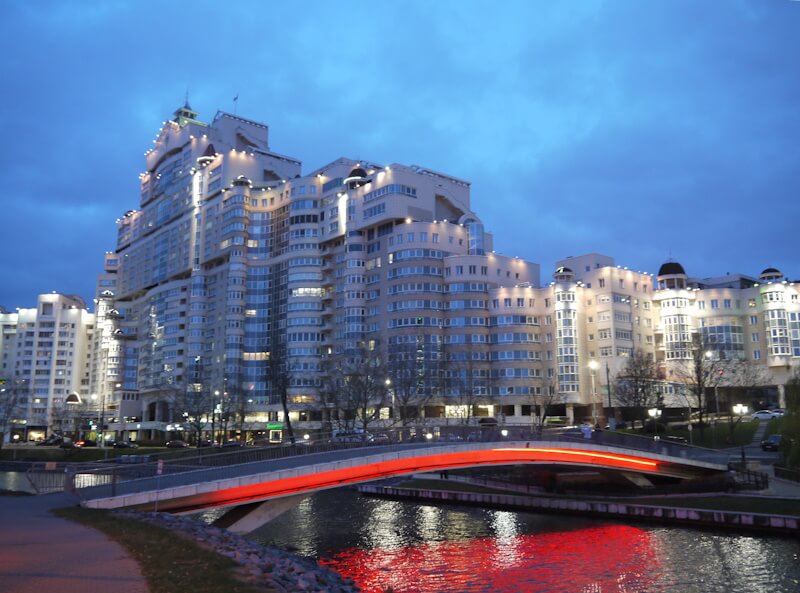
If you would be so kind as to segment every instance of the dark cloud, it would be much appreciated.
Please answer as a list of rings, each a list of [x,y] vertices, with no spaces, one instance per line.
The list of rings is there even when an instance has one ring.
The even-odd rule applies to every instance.
[[[800,92],[795,60],[800,53],[800,2],[560,2],[409,1],[368,6],[355,2],[265,3],[261,2],[47,1],[7,3],[0,27],[0,60],[5,90],[0,100],[3,241],[0,253],[0,305],[29,306],[38,293],[56,290],[91,296],[104,251],[113,249],[117,215],[138,205],[137,176],[157,130],[189,91],[191,104],[208,120],[218,108],[233,110],[232,96],[239,94],[238,112],[270,125],[272,149],[302,159],[308,170],[344,155],[377,161],[421,164],[472,181],[474,208],[496,234],[496,249],[540,262],[545,277],[557,258],[592,251],[609,253],[622,264],[654,271],[670,255],[682,261],[690,273],[705,276],[738,271],[755,274],[769,264],[800,277],[793,237],[797,206],[800,123],[795,114]]]

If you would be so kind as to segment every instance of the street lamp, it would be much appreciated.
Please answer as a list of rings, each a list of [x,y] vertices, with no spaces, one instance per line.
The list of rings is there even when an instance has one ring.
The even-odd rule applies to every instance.
[[[737,423],[741,421],[744,415],[748,414],[748,406],[743,404],[737,404],[733,406],[733,410],[734,414],[738,416]],[[741,456],[742,468],[745,469],[747,464],[746,460],[745,447],[742,443],[741,450]],[[731,436],[732,438],[734,428],[732,425],[731,430]]]
[[[213,447],[216,442],[215,427],[215,423],[217,407],[217,399],[220,394],[219,390],[214,390],[213,393],[212,403],[211,422],[211,443]]]
[[[596,371],[599,367],[599,363],[595,360],[591,360],[589,363],[590,372],[591,376],[591,391],[592,407],[593,425],[597,425],[598,421],[597,416],[597,403],[596,390],[595,379]]]
[[[392,382],[391,378],[387,377],[385,380],[385,385],[388,393],[389,393],[391,400],[391,415],[392,421],[396,421],[395,404],[395,394],[393,389],[391,388]]]
[[[654,421],[659,419],[660,418],[662,414],[662,410],[661,410],[657,408],[652,408],[648,409],[648,414]]]
[[[739,416],[740,421],[742,417],[748,413],[748,406],[741,404],[737,404],[733,406],[733,411],[735,415]]]
[[[98,404],[97,415],[97,447],[104,447],[103,440],[104,434],[103,430],[104,414],[104,406],[105,402],[103,397],[102,403]],[[91,398],[93,402],[96,402],[98,398],[97,394],[92,394]]]

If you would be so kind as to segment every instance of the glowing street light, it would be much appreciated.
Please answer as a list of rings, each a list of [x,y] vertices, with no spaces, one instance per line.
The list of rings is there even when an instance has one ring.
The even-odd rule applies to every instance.
[[[593,425],[596,426],[598,422],[597,413],[597,406],[596,387],[595,378],[596,372],[599,367],[599,363],[595,360],[591,360],[589,363],[589,366],[591,374],[591,389],[592,409]]]

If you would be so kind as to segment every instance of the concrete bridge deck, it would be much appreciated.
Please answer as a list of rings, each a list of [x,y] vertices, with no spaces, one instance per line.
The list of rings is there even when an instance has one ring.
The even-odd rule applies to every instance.
[[[241,456],[232,455],[227,465],[186,468],[178,474],[173,467],[162,466],[163,474],[122,481],[100,470],[94,474],[77,476],[88,486],[76,488],[85,506],[100,508],[130,507],[179,513],[190,513],[216,507],[226,507],[307,494],[320,490],[424,471],[434,471],[495,465],[539,464],[591,467],[597,469],[688,479],[724,472],[727,468],[727,455],[706,450],[640,439],[634,449],[630,443],[618,443],[609,438],[602,441],[564,438],[533,441],[509,441],[470,443],[411,443],[317,451],[310,449],[287,457],[239,462]],[[205,463],[225,462],[225,454],[218,459],[206,458]],[[150,471],[149,466],[132,470]]]

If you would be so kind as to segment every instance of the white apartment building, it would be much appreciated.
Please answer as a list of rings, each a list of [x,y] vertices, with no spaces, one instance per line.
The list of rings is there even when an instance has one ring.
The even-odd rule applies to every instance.
[[[66,400],[69,396],[75,403],[90,401],[89,382],[89,351],[94,325],[94,316],[87,311],[84,301],[80,297],[53,293],[39,295],[36,308],[23,308],[11,313],[0,313],[0,375],[3,398],[14,398],[16,403],[6,435],[6,440],[41,440],[51,432],[68,428],[66,424],[72,422],[73,412]]]
[[[267,126],[220,111],[208,125],[186,104],[162,127],[146,157],[139,208],[125,213],[118,221],[118,247],[107,257],[97,290],[97,329],[92,349],[91,391],[104,401],[116,432],[146,431],[153,439],[186,421],[190,414],[174,404],[187,391],[213,397],[214,409],[227,400],[238,402],[245,430],[256,431],[284,420],[282,399],[286,399],[289,417],[300,430],[329,426],[331,410],[324,400],[327,369],[369,352],[380,358],[392,401],[383,416],[389,423],[402,403],[418,406],[417,418],[431,426],[489,418],[513,426],[530,426],[543,405],[569,421],[607,416],[615,406],[615,378],[636,350],[659,362],[668,406],[684,407],[670,361],[686,360],[692,335],[700,335],[726,357],[730,349],[769,368],[775,394],[800,355],[795,289],[779,272],[766,270],[759,282],[743,276],[702,281],[689,279],[675,262],[664,264],[657,277],[617,265],[611,257],[593,253],[558,261],[552,282],[541,285],[539,264],[495,253],[492,238],[472,208],[469,182],[421,167],[342,158],[302,175],[300,161],[271,151]]]
[[[722,390],[747,389],[760,391],[749,400],[740,402],[758,407],[785,406],[784,385],[797,370],[800,359],[800,300],[796,283],[788,280],[777,268],[767,268],[756,278],[740,274],[704,279],[690,278],[678,262],[668,262],[661,266],[654,300],[660,310],[656,335],[658,360],[666,378],[679,381],[682,365],[691,358],[693,344],[701,344],[705,356],[721,362],[719,386]],[[726,362],[734,363],[744,361],[749,365],[737,365],[746,372],[726,369]]]

